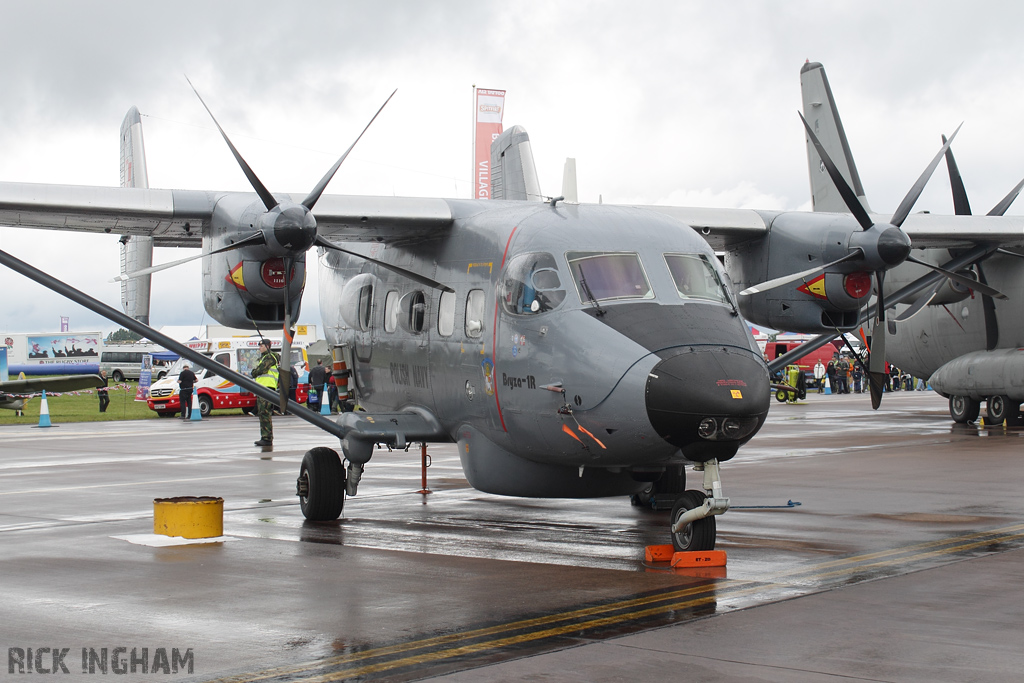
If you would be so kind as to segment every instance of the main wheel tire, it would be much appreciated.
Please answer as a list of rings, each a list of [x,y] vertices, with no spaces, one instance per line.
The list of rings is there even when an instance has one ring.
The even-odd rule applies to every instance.
[[[199,395],[198,400],[199,408],[201,417],[208,417],[212,411],[213,407],[212,399],[206,395]]]
[[[680,552],[713,550],[716,542],[716,523],[715,516],[709,516],[689,523],[678,532],[671,533],[673,545],[676,551]],[[673,526],[678,518],[685,512],[702,506],[707,497],[702,491],[690,490],[683,493],[677,501],[671,512],[670,519]]]
[[[952,419],[957,423],[964,424],[976,420],[980,413],[980,403],[966,396],[952,395],[949,400],[949,409]]]
[[[1011,410],[1017,406],[1007,396],[999,395],[988,397],[986,404],[986,412],[989,419],[993,424],[1002,425],[1011,414],[1011,412],[1015,414],[1017,410]]]
[[[317,447],[306,452],[303,458],[297,483],[297,494],[299,498],[301,511],[307,520],[316,521],[332,521],[340,516],[344,508],[346,477],[345,470],[336,451],[325,447]]]
[[[124,377],[123,373],[119,370],[113,370],[112,377],[113,381],[120,383],[124,381]]]

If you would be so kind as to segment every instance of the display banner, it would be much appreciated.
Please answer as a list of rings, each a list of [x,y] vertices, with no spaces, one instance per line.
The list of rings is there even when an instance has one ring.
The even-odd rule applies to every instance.
[[[474,163],[473,176],[475,184],[474,198],[487,199],[491,198],[491,179],[490,158],[491,144],[502,132],[502,125],[505,91],[476,88],[475,93],[475,114]]]

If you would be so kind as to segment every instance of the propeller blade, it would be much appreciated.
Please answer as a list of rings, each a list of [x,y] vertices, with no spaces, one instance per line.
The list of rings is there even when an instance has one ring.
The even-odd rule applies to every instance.
[[[946,153],[959,130],[962,125],[962,123],[948,139],[908,193],[894,214],[890,222],[893,225],[900,227],[906,219],[938,164]]]
[[[798,112],[807,133],[829,175],[848,208],[861,226],[863,230],[871,229],[873,222],[854,192],[829,156],[801,112]]]
[[[262,183],[237,150],[224,131],[205,102],[186,75],[186,79],[215,124],[236,160],[252,186],[262,200],[268,211],[276,207],[279,203]]]
[[[290,282],[293,264],[293,260],[286,256],[283,260],[285,273],[284,286],[284,323],[283,327],[281,357],[279,365],[279,393],[280,409],[283,415],[286,411],[291,383],[291,344],[292,340],[291,329]]]
[[[740,292],[741,297],[770,290],[808,276],[825,270],[841,263],[863,257],[863,250],[856,248],[845,256],[830,263],[815,267],[798,273],[782,276],[769,281],[752,286]]]
[[[1008,298],[1006,295],[991,287],[976,280],[966,277],[954,272],[926,262],[910,255],[906,260],[926,267],[942,274],[949,279],[978,292],[989,296],[1004,300]]]
[[[397,91],[396,88],[379,109],[356,139],[302,202],[303,205],[312,210],[314,206],[329,183],[349,154],[375,120]]]
[[[960,173],[954,158],[951,147],[946,150],[945,156],[953,196],[955,215],[972,215],[965,187]],[[947,138],[943,134],[941,137],[943,144],[947,144]]]
[[[894,320],[897,322],[903,322],[910,319],[915,315],[934,299],[938,291],[945,282],[941,279],[928,289],[907,309]]]
[[[1004,215],[1006,211],[1016,198],[1024,185],[1024,178],[994,207],[989,211],[987,215],[992,216],[1000,216]]]
[[[998,344],[999,334],[998,322],[995,309],[995,305],[992,297],[983,294],[982,300],[986,334],[986,350],[994,350]],[[982,283],[987,285],[987,281],[980,262],[977,267],[979,279]]]
[[[884,293],[883,289],[884,281],[884,271],[876,271],[877,290],[876,311],[876,321],[883,321],[885,318],[885,314],[886,308],[884,304]]]
[[[883,322],[876,322],[873,329],[871,345],[868,361],[869,365],[868,372],[870,396],[873,410],[877,410],[880,406],[884,389],[886,375],[885,370],[885,342],[886,330]]]
[[[170,262],[127,273],[123,273],[109,280],[110,283],[121,282],[146,275],[158,272],[202,258],[205,254],[200,253],[185,258]]]
[[[319,235],[314,244],[323,248],[341,252],[354,256],[375,264],[383,268],[399,274],[407,278],[431,288],[447,292],[455,293],[452,288],[437,281],[409,270],[358,253],[335,245]]]
[[[108,281],[115,282],[123,281],[168,269],[207,256],[228,252],[249,246],[266,244],[266,240],[262,232],[257,232],[233,244],[205,253],[201,253],[171,262],[128,273],[124,273]]]

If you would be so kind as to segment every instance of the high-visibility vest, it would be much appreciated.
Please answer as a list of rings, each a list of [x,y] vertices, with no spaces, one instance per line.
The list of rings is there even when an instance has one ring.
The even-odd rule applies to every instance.
[[[255,381],[259,384],[267,387],[271,389],[275,389],[278,387],[279,367],[276,365],[270,368],[267,373],[256,378]]]

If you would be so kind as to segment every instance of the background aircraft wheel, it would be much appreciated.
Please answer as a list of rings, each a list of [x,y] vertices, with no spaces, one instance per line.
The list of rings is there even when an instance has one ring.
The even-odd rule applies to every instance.
[[[339,517],[344,507],[346,477],[344,468],[337,452],[327,447],[317,447],[306,452],[303,458],[297,483],[297,493],[300,503],[300,507],[305,518],[312,521],[332,521]]]
[[[650,483],[643,491],[631,495],[630,498],[631,505],[638,507],[649,508],[652,506],[652,502],[654,489],[654,484]]]
[[[992,396],[987,399],[986,408],[987,415],[990,421],[997,425],[1001,425],[1010,416],[1011,410],[1017,404],[1013,404],[1008,397],[1000,395]],[[1016,413],[1016,409],[1012,412]]]
[[[686,471],[684,465],[669,465],[659,478],[639,493],[631,495],[630,500],[632,505],[657,510],[671,509],[680,496],[686,489]]]
[[[198,401],[201,417],[208,417],[213,409],[212,400],[208,395],[199,395]]]
[[[968,397],[955,395],[950,397],[949,402],[950,415],[955,422],[963,424],[976,420],[980,413],[980,403]]]
[[[716,521],[714,516],[710,516],[703,519],[692,522],[676,533],[672,533],[672,541],[677,552],[692,551],[714,550],[716,538]],[[690,490],[683,493],[677,501],[671,512],[670,518],[672,525],[685,511],[702,506],[707,496],[702,491]]]
[[[123,373],[119,370],[113,370],[112,377],[113,381],[120,383],[124,381],[124,377]]]

